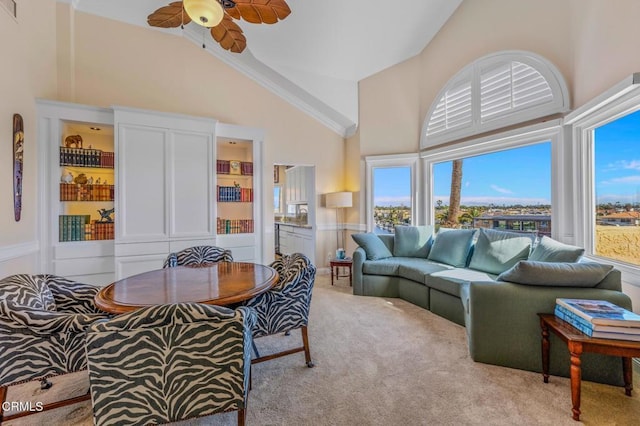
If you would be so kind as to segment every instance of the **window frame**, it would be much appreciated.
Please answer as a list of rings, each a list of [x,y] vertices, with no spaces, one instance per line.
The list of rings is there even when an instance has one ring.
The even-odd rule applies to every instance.
[[[560,213],[565,211],[567,202],[562,190],[564,177],[559,171],[563,154],[561,150],[563,134],[562,120],[557,119],[491,135],[467,140],[456,144],[433,149],[425,150],[420,153],[421,166],[424,173],[425,199],[423,204],[425,224],[435,225],[435,205],[433,201],[433,164],[493,153],[506,150],[513,149],[550,141],[551,145],[551,208],[552,236],[557,239],[564,233],[563,224],[560,220]]]
[[[367,232],[373,232],[374,225],[373,221],[374,205],[374,170],[377,168],[410,167],[410,175],[411,193],[410,191],[412,225],[421,224],[420,216],[418,207],[421,199],[421,186],[418,179],[419,170],[418,153],[408,153],[406,154],[367,156],[365,157],[366,179],[366,228]]]
[[[489,54],[474,61],[466,66],[452,77],[438,93],[428,111],[422,126],[420,142],[420,148],[425,149],[491,131],[497,131],[508,126],[517,125],[526,121],[569,111],[569,97],[567,85],[560,71],[549,61],[543,57],[532,52],[516,50],[508,50]],[[550,100],[525,107],[517,107],[496,115],[488,120],[481,120],[481,79],[488,71],[509,63],[510,68],[513,62],[518,62],[530,67],[542,76],[548,85],[552,95]],[[472,118],[471,123],[464,126],[454,127],[430,135],[426,134],[432,117],[436,111],[441,100],[447,93],[465,82],[469,82],[471,86],[471,96],[470,105]]]
[[[565,118],[565,124],[572,137],[571,149],[573,153],[572,160],[573,179],[572,186],[574,206],[573,217],[575,218],[573,230],[576,244],[585,248],[585,258],[614,265],[626,275],[632,276],[634,281],[640,280],[640,267],[611,258],[599,256],[594,253],[596,232],[595,231],[595,212],[596,200],[595,196],[594,141],[594,130],[633,112],[640,110],[640,73],[634,73],[600,95],[569,114]]]

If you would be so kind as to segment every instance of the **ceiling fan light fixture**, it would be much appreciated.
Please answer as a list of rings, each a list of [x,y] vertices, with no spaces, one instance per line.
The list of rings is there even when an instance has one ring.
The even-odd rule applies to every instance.
[[[195,23],[208,28],[217,26],[222,21],[224,14],[223,6],[216,0],[183,0],[183,6],[186,12]]]

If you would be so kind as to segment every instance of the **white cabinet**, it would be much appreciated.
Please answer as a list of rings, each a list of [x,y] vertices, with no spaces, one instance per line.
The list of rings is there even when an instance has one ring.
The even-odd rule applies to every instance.
[[[313,262],[315,258],[315,234],[312,228],[280,224],[279,227],[279,233],[280,253],[283,254],[304,253]]]
[[[180,246],[189,246],[213,243],[215,237],[213,196],[215,187],[213,173],[214,143],[216,121],[212,119],[170,114],[119,107],[114,107],[114,120],[116,131],[116,154],[118,159],[116,211],[120,218],[116,226],[115,250],[116,278],[120,279],[130,275],[161,267],[164,259],[175,244],[180,241]]]
[[[112,161],[114,148],[113,127],[113,112],[109,109],[91,107],[75,104],[43,100],[37,100],[38,125],[38,150],[39,224],[39,241],[41,250],[40,271],[68,277],[78,281],[101,285],[114,280],[114,256],[113,223],[101,222],[101,215],[98,211],[110,211],[114,206],[113,194],[114,170]],[[118,217],[111,214],[111,218],[117,222]],[[61,176],[68,177],[68,181]]]
[[[287,204],[307,204],[308,202],[309,194],[313,193],[309,188],[311,181],[309,175],[312,171],[312,167],[299,166],[295,166],[286,170],[286,200]]]

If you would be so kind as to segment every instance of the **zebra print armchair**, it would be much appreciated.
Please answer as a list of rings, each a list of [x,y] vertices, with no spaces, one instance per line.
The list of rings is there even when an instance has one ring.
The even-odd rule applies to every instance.
[[[222,261],[229,262],[233,262],[233,258],[231,250],[226,249],[214,246],[194,246],[175,253],[170,253],[164,263],[163,268],[174,267],[181,265],[200,265]]]
[[[253,330],[253,337],[258,338],[283,332],[288,333],[293,330],[300,328],[303,343],[300,347],[261,357],[254,346],[257,358],[252,361],[256,363],[298,352],[304,351],[306,363],[309,368],[314,366],[311,359],[307,329],[309,312],[313,287],[315,280],[316,268],[306,256],[300,253],[295,253],[291,255],[284,255],[270,265],[279,273],[279,282],[269,291],[247,301],[243,305],[253,308],[257,315],[257,323]]]
[[[238,425],[244,425],[250,376],[252,339],[251,330],[255,323],[255,314],[252,310],[241,307],[234,311],[223,307],[193,303],[180,303],[148,307],[118,316],[108,321],[94,323],[88,330],[86,348],[95,425],[131,424],[157,424],[171,422],[228,411],[238,410]]]
[[[53,385],[45,379],[49,377],[74,372],[86,369],[85,345],[85,332],[88,326],[96,320],[108,318],[109,314],[99,311],[95,306],[93,300],[100,288],[72,281],[55,275],[41,275],[19,274],[0,279],[0,394],[4,403],[7,386],[33,380],[41,380],[41,388],[46,389]],[[4,416],[0,407],[0,423],[14,416]],[[78,398],[59,402],[60,405],[77,402]]]

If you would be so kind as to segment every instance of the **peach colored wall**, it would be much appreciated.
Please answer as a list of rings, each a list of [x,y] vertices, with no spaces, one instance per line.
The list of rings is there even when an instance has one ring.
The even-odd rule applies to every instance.
[[[266,130],[264,146],[264,194],[271,194],[273,190],[272,164],[276,163],[314,165],[316,170],[316,188],[318,195],[343,189],[344,139],[311,117],[209,54],[200,47],[179,36],[166,34],[156,30],[134,26],[75,11],[72,18],[74,35],[59,38],[70,42],[73,53],[67,57],[74,67],[68,78],[75,78],[74,82],[64,82],[65,87],[73,87],[75,92],[72,102],[100,106],[119,105],[216,118],[223,122],[261,128]],[[266,261],[273,252],[273,197],[265,196],[264,222],[267,226],[264,251]],[[318,232],[318,252],[318,265],[323,265],[326,254],[324,247],[327,232]],[[317,219],[319,225],[333,221],[332,211],[319,207]],[[60,51],[69,46],[59,46]],[[70,29],[60,28],[60,32]]]
[[[55,0],[25,1],[18,2],[18,20],[14,19],[0,7],[0,55],[2,59],[0,70],[0,135],[2,135],[0,146],[0,250],[17,251],[16,246],[30,245],[37,248],[37,166],[35,97],[55,97],[56,89],[55,43],[56,33],[55,22],[51,18],[55,13]],[[14,112],[23,116],[25,131],[22,213],[20,222],[14,221],[13,200],[13,184],[12,119]],[[35,269],[37,259],[36,252],[5,261],[0,261],[0,277],[17,272],[24,272]]]
[[[640,37],[640,26],[638,22],[640,15],[640,2],[633,0],[602,1],[598,0],[572,0],[575,17],[573,24],[573,41],[574,70],[572,91],[576,106],[582,105],[633,73],[640,71],[640,55],[638,55],[638,41]]]

